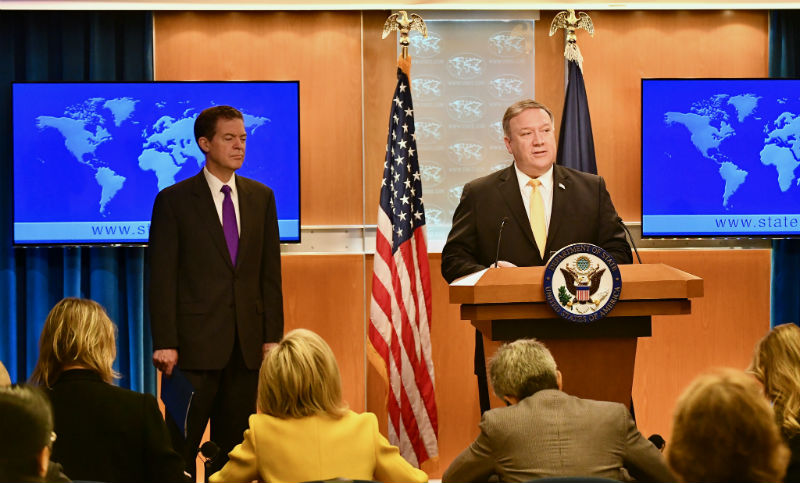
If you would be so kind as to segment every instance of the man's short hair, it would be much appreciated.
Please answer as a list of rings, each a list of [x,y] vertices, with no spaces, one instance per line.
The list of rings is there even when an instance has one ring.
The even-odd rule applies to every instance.
[[[281,419],[300,418],[324,413],[337,418],[345,414],[347,407],[342,398],[341,379],[337,362],[331,348],[318,334],[306,329],[295,329],[286,334],[277,346],[268,351],[262,363],[259,374],[257,405],[261,412]]]
[[[218,119],[243,119],[243,114],[237,109],[232,106],[223,105],[205,108],[197,117],[194,124],[194,133],[195,139],[199,147],[199,138],[204,137],[210,141],[214,137]]]
[[[782,481],[788,460],[789,452],[782,439],[772,410],[755,379],[741,371],[730,369],[722,369],[701,376],[694,380],[679,398],[674,411],[672,440],[667,453],[667,460],[673,471],[684,481],[769,482]]]
[[[48,399],[38,388],[30,386],[0,387],[0,457],[0,481],[33,481],[39,477],[39,467],[38,456],[43,449],[52,444],[53,428],[53,419],[52,412]]]
[[[509,126],[511,119],[512,119],[520,114],[524,111],[530,109],[543,109],[548,115],[552,125],[554,122],[554,117],[552,112],[548,107],[541,103],[532,99],[526,99],[517,102],[508,107],[505,111],[502,122],[504,136],[509,137]]]
[[[501,346],[490,361],[490,378],[496,395],[502,399],[507,396],[511,396],[521,400],[541,390],[548,389],[558,389],[557,370],[556,364],[550,351],[540,342],[534,339],[520,339]]]

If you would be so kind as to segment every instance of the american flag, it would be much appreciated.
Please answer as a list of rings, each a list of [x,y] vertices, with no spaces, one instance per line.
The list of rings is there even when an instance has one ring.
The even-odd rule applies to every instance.
[[[434,387],[434,371],[431,352],[430,325],[432,307],[430,279],[420,170],[417,155],[410,84],[407,74],[398,68],[398,80],[392,105],[377,225],[369,332],[370,341],[386,365],[389,380],[388,419],[389,441],[397,446],[405,459],[417,466],[427,460],[438,456],[438,426]]]

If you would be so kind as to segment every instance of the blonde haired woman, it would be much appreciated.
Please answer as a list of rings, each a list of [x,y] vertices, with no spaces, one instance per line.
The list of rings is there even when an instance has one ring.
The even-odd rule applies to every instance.
[[[789,454],[775,423],[773,412],[755,380],[741,371],[730,369],[724,369],[702,375],[695,379],[678,399],[674,413],[672,440],[667,450],[668,463],[681,482],[742,482],[761,483],[780,482],[784,475]]]
[[[257,406],[260,414],[252,415],[242,443],[231,450],[229,462],[209,479],[213,483],[231,483],[258,480],[272,483],[295,482],[340,478],[389,482],[425,482],[428,478],[424,472],[413,467],[400,456],[397,448],[393,446],[379,433],[377,419],[372,413],[357,414],[347,409],[342,397],[339,369],[332,351],[322,338],[309,330],[299,329],[289,332],[266,356],[260,369]]]
[[[784,481],[788,483],[800,482],[800,327],[794,324],[783,324],[775,327],[757,344],[751,365],[750,370],[763,384],[765,393],[772,402],[775,415],[783,437],[788,444],[792,453]]]
[[[91,299],[65,298],[56,304],[47,316],[41,336],[39,357],[30,382],[47,387],[52,404],[57,438],[53,448],[52,459],[62,464],[66,473],[73,479],[109,482],[157,481],[162,482],[186,481],[180,456],[172,449],[166,426],[153,396],[134,392],[111,385],[117,376],[112,366],[116,355],[115,327],[102,307]]]

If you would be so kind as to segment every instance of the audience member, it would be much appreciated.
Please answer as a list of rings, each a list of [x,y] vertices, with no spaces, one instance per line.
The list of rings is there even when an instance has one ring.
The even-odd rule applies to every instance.
[[[46,398],[37,388],[24,386],[0,387],[0,482],[44,482],[48,470],[51,448],[55,435],[53,431],[53,418],[50,406]]]
[[[58,438],[53,447],[53,459],[60,462],[73,479],[109,482],[164,482],[185,481],[182,461],[171,445],[166,426],[153,396],[120,388],[111,384],[117,376],[112,367],[116,354],[115,327],[102,307],[94,301],[67,297],[55,305],[48,315],[40,339],[39,357],[31,381],[49,388]]]
[[[666,443],[663,437],[659,434],[652,434],[648,439],[655,447],[659,449],[659,451],[663,453],[664,450],[666,446]]]
[[[800,327],[794,324],[784,324],[776,327],[761,340],[756,347],[750,369],[763,385],[766,396],[772,401],[776,419],[783,437],[788,444],[791,451],[791,456],[784,481],[788,483],[800,483]]]
[[[490,362],[490,379],[495,392],[509,406],[484,412],[478,438],[456,458],[444,474],[442,481],[462,483],[487,481],[494,475],[504,482],[520,482],[538,478],[576,476],[621,479],[626,477],[626,471],[637,480],[655,482],[674,480],[661,454],[637,429],[626,406],[616,403],[581,399],[562,392],[562,377],[550,352],[542,343],[533,339],[520,339],[500,347]]]
[[[210,477],[211,483],[231,483],[258,480],[273,483],[307,481],[340,478],[389,482],[426,482],[428,475],[412,466],[400,456],[398,449],[390,444],[379,432],[377,418],[371,413],[357,414],[347,409],[342,399],[340,374],[333,352],[321,337],[308,330],[298,329],[290,332],[273,348],[268,351],[260,368],[257,403],[260,414],[251,415],[243,441],[230,452],[229,461],[221,470]]]
[[[789,453],[781,437],[768,401],[763,397],[756,381],[742,372],[731,369],[725,369],[699,376],[691,383],[678,400],[674,413],[672,440],[667,452],[668,463],[682,482],[779,482],[783,478]]]

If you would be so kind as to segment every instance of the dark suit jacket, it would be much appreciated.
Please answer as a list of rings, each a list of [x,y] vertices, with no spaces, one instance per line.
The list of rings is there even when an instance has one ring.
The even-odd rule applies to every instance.
[[[55,382],[49,392],[53,408],[56,437],[51,458],[63,466],[64,472],[74,480],[113,482],[168,482],[185,481],[182,458],[172,448],[166,426],[153,396],[120,388],[104,382],[98,374],[90,370],[70,370],[61,374]]]
[[[283,333],[283,314],[279,236],[274,195],[271,189],[261,183],[236,175],[241,227],[236,267],[232,264],[222,228],[207,181],[202,171],[195,176],[162,190],[154,202],[149,243],[150,291],[149,301],[154,349],[177,348],[179,352],[179,367],[191,370],[216,370],[225,367],[234,345],[234,332],[238,332],[239,341],[247,368],[256,370],[261,366],[263,342],[279,342]]]
[[[581,399],[556,390],[542,390],[510,407],[494,409],[484,413],[478,438],[454,460],[443,475],[442,482],[486,482],[491,474],[496,474],[502,482],[520,482],[538,478],[565,476],[586,476],[622,479],[622,467],[640,481],[655,482],[674,481],[674,477],[669,470],[659,450],[639,433],[627,409],[618,403]]]
[[[544,264],[551,253],[573,243],[593,243],[607,250],[618,263],[632,263],[631,251],[603,179],[598,176],[554,165],[552,211],[543,260],[536,245],[519,188],[513,163],[507,168],[470,182],[464,187],[460,202],[454,214],[452,228],[442,253],[442,274],[448,283],[462,276],[479,271],[495,263],[499,227],[503,218],[509,218],[502,232],[499,259],[511,262],[518,266],[535,266]]]

